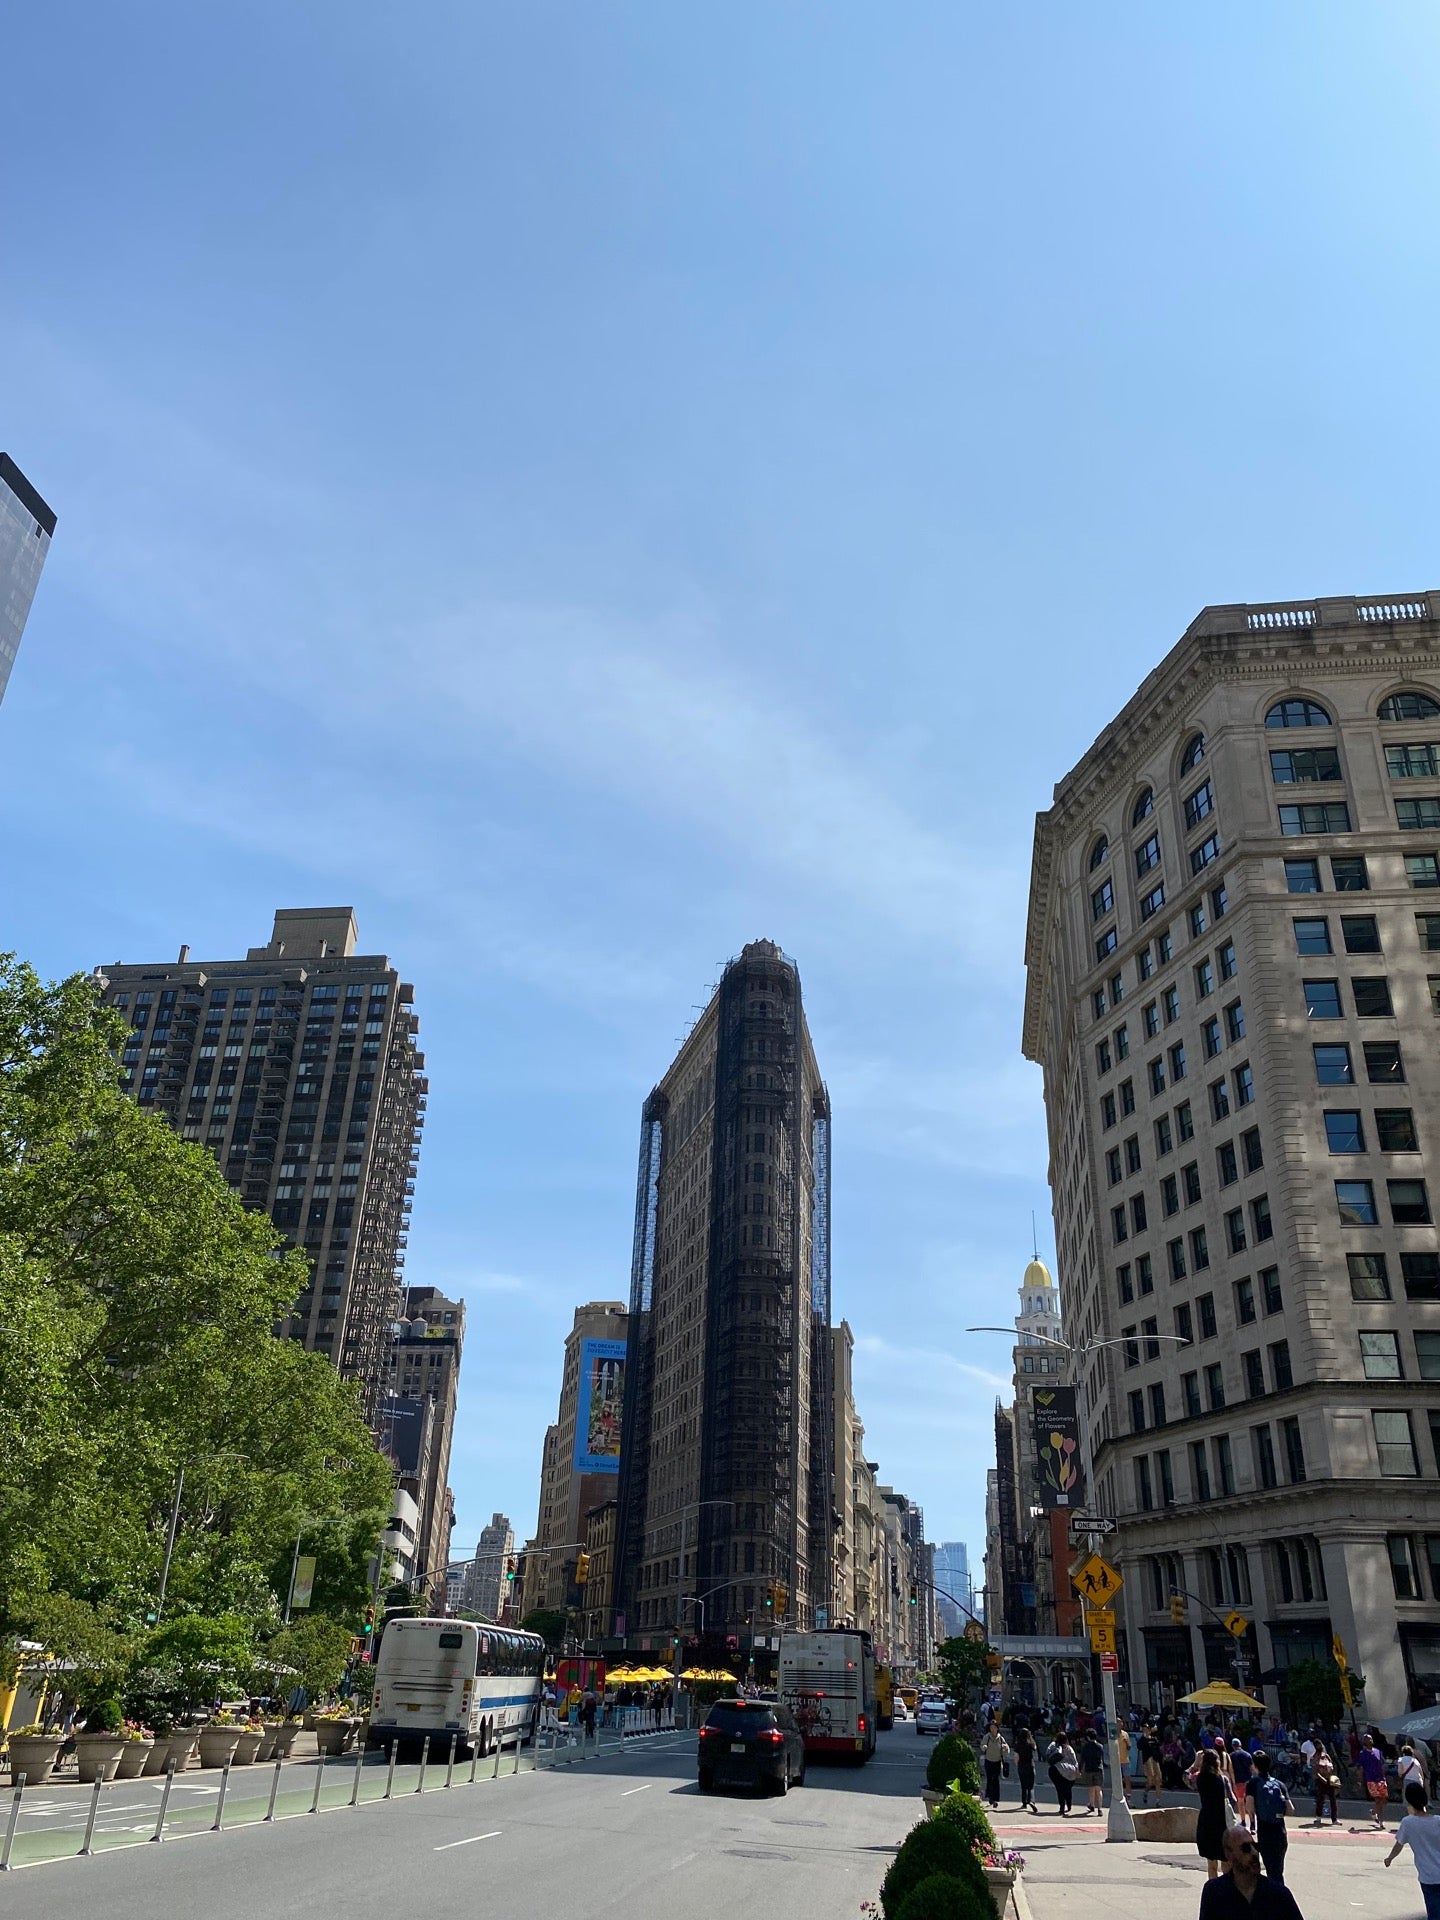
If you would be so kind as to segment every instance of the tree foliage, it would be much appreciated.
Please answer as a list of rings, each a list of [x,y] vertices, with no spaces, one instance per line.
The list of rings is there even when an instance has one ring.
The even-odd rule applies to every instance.
[[[204,1152],[123,1094],[115,1054],[125,1029],[82,975],[49,985],[12,956],[0,956],[0,1638],[82,1636],[83,1617],[60,1603],[84,1605],[94,1632],[133,1638],[154,1616],[177,1477],[184,1476],[164,1613],[230,1617],[252,1639],[277,1625],[298,1532],[317,1559],[316,1609],[357,1623],[368,1595],[366,1573],[389,1502],[389,1472],[362,1420],[357,1396],[325,1360],[273,1335],[306,1277],[303,1255],[287,1251],[269,1218],[245,1208]]]
[[[567,1615],[561,1610],[537,1609],[526,1615],[521,1622],[522,1629],[540,1635],[551,1649],[558,1649],[563,1643],[567,1626]]]
[[[1288,1711],[1298,1720],[1304,1722],[1315,1720],[1328,1727],[1337,1727],[1347,1711],[1342,1694],[1340,1670],[1333,1660],[1303,1659],[1292,1663],[1285,1671],[1283,1692]],[[1363,1697],[1364,1676],[1351,1671],[1350,1677],[1354,1699],[1358,1704]]]
[[[960,1634],[942,1641],[936,1650],[935,1667],[937,1678],[948,1696],[961,1706],[979,1695],[988,1680],[987,1659],[993,1655],[993,1650],[984,1640],[971,1640]]]

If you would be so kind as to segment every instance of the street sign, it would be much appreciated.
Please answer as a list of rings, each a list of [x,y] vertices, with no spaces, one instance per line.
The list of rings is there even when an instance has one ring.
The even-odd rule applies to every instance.
[[[1113,1652],[1101,1652],[1100,1657],[1100,1665],[1103,1672],[1112,1673],[1118,1672],[1118,1653]]]
[[[1113,1615],[1107,1615],[1102,1622],[1092,1615],[1089,1621],[1089,1636],[1092,1653],[1111,1654],[1116,1653],[1116,1638]]]
[[[1354,1694],[1353,1685],[1348,1670],[1342,1670],[1339,1676],[1343,1702],[1347,1709],[1353,1709],[1354,1703]]]
[[[1112,1599],[1122,1584],[1122,1575],[1097,1553],[1093,1552],[1073,1578],[1073,1585],[1088,1602],[1107,1602]]]
[[[1224,1624],[1227,1631],[1234,1637],[1238,1639],[1243,1637],[1247,1630],[1249,1623],[1246,1617],[1236,1611],[1229,1614],[1225,1617]]]
[[[1074,1511],[1068,1517],[1071,1532],[1076,1534],[1087,1533],[1107,1534],[1116,1531],[1117,1523],[1114,1519],[1098,1515]]]
[[[1334,1661],[1343,1674],[1348,1668],[1348,1656],[1342,1639],[1337,1633],[1332,1639],[1332,1652]]]
[[[1084,1610],[1086,1625],[1110,1626],[1113,1630],[1115,1623],[1115,1613],[1113,1608],[1102,1608],[1091,1605],[1087,1605]]]

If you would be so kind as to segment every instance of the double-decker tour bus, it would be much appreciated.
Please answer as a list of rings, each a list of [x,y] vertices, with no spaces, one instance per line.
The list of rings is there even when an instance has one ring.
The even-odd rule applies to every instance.
[[[368,1735],[369,1745],[388,1745],[393,1739],[416,1744],[429,1733],[433,1752],[447,1749],[451,1735],[457,1736],[457,1750],[468,1756],[473,1744],[483,1755],[496,1746],[516,1743],[530,1737],[538,1717],[546,1654],[545,1642],[536,1634],[451,1618],[394,1618],[386,1624],[378,1656]]]
[[[824,1629],[784,1635],[780,1644],[778,1684],[779,1697],[792,1710],[802,1733],[807,1755],[830,1753],[846,1756],[857,1766],[868,1760],[875,1751],[878,1715],[875,1662],[871,1636],[866,1630]]]

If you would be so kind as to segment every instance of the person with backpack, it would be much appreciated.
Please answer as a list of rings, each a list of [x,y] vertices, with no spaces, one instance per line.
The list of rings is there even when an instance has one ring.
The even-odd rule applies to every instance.
[[[1046,1752],[1049,1778],[1057,1794],[1058,1813],[1063,1817],[1069,1817],[1072,1809],[1073,1785],[1080,1768],[1075,1752],[1062,1727],[1048,1746]]]
[[[1080,1772],[1078,1778],[1087,1791],[1086,1816],[1103,1814],[1103,1772],[1105,1760],[1104,1750],[1093,1726],[1085,1730],[1081,1739],[1078,1756]]]
[[[1424,1764],[1417,1755],[1411,1742],[1407,1739],[1401,1745],[1397,1761],[1397,1783],[1402,1796],[1408,1786],[1415,1785],[1424,1792],[1428,1803],[1428,1778]]]
[[[1285,1858],[1289,1842],[1284,1816],[1295,1809],[1283,1784],[1272,1776],[1270,1755],[1263,1750],[1254,1756],[1252,1776],[1248,1784],[1248,1796],[1255,1816],[1255,1836],[1267,1876],[1283,1886]]]

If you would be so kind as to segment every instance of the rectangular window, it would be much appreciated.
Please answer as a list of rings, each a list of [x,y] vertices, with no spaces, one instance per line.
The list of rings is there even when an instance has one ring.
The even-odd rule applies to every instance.
[[[1259,1128],[1249,1128],[1239,1136],[1245,1168],[1247,1174],[1260,1170],[1264,1163]]]
[[[1226,1435],[1216,1436],[1212,1443],[1215,1463],[1215,1477],[1221,1496],[1232,1496],[1236,1492],[1230,1438]]]
[[[1232,1044],[1245,1038],[1245,1019],[1242,1001],[1236,1000],[1228,1005],[1224,1010],[1227,1037]]]
[[[1379,1150],[1386,1152],[1410,1152],[1418,1150],[1418,1138],[1412,1109],[1377,1109],[1374,1116]]]
[[[1163,997],[1164,1015],[1166,1024],[1172,1024],[1179,1019],[1181,1011],[1180,997],[1178,988],[1173,986],[1165,990]]]
[[[1192,939],[1198,939],[1206,932],[1208,923],[1203,902],[1199,902],[1190,909],[1188,917],[1189,931]]]
[[[1261,1289],[1264,1313],[1268,1316],[1278,1313],[1284,1308],[1278,1267],[1271,1267],[1260,1271],[1258,1278]]]
[[[1413,1600],[1423,1598],[1412,1536],[1402,1534],[1388,1534],[1386,1538],[1394,1595],[1399,1600]]]
[[[1255,1322],[1257,1318],[1253,1282],[1249,1276],[1236,1280],[1233,1284],[1237,1325],[1246,1325]]]
[[[1287,891],[1292,894],[1320,893],[1321,889],[1319,862],[1316,858],[1286,859],[1284,865]]]
[[[1151,1255],[1147,1254],[1137,1254],[1135,1263],[1136,1283],[1140,1294],[1144,1296],[1153,1293],[1153,1281]]]
[[[1197,1297],[1196,1306],[1199,1321],[1200,1337],[1204,1339],[1215,1337],[1218,1325],[1213,1294],[1206,1293]]]
[[[1153,953],[1148,943],[1138,951],[1136,958],[1138,980],[1142,984],[1153,977],[1155,966],[1155,961]]]
[[[1150,1511],[1153,1506],[1150,1465],[1148,1457],[1141,1454],[1134,1462],[1137,1506],[1143,1511]]]
[[[1139,908],[1141,922],[1152,917],[1163,908],[1166,896],[1163,882],[1158,884],[1141,898]]]
[[[1328,920],[1322,917],[1312,918],[1296,918],[1292,921],[1297,955],[1329,954],[1332,950]]]
[[[1110,979],[1110,992],[1112,1005],[1118,1006],[1124,998],[1124,983],[1123,974],[1118,972]]]
[[[1113,910],[1114,901],[1113,882],[1108,877],[1091,895],[1092,920],[1099,921]]]
[[[1254,1089],[1253,1072],[1248,1062],[1243,1062],[1233,1069],[1232,1078],[1235,1091],[1235,1105],[1241,1109],[1254,1101]]]
[[[1398,1338],[1396,1332],[1383,1330],[1360,1331],[1359,1344],[1363,1374],[1366,1379],[1398,1379],[1402,1377]]]
[[[1413,889],[1431,889],[1440,887],[1440,857],[1435,852],[1405,855],[1405,867],[1409,883]]]
[[[1209,1089],[1212,1119],[1218,1122],[1227,1118],[1231,1112],[1227,1083],[1223,1077],[1210,1085]]]
[[[1156,948],[1159,964],[1167,965],[1173,957],[1173,943],[1168,930],[1158,936],[1156,942]]]
[[[1219,1018],[1211,1018],[1201,1025],[1202,1050],[1206,1058],[1213,1058],[1223,1049]]]
[[[1112,1237],[1114,1244],[1123,1244],[1129,1236],[1126,1212],[1123,1204],[1112,1207]]]
[[[1106,1153],[1107,1184],[1111,1186],[1119,1183],[1122,1177],[1121,1157],[1119,1148],[1113,1148]]]
[[[1159,1345],[1156,1337],[1158,1330],[1158,1318],[1153,1316],[1145,1318],[1140,1324],[1140,1331],[1145,1336],[1144,1359],[1148,1362],[1156,1360],[1159,1356]]]
[[[1225,1405],[1223,1366],[1219,1363],[1211,1363],[1204,1370],[1208,1406],[1211,1411],[1222,1410]]]
[[[1128,1057],[1129,1051],[1129,1045],[1128,1026],[1123,1024],[1115,1030],[1113,1037],[1116,1061],[1122,1061]]]
[[[1175,1307],[1173,1316],[1175,1332],[1178,1338],[1187,1343],[1193,1342],[1192,1313],[1189,1303],[1181,1303]]]
[[[1142,1027],[1146,1038],[1154,1038],[1160,1031],[1160,1022],[1158,1004],[1152,1000],[1142,1009]]]
[[[1213,811],[1213,791],[1211,782],[1208,778],[1184,801],[1184,817],[1187,832],[1195,827]]]
[[[1379,1225],[1376,1205],[1373,1182],[1366,1180],[1348,1180],[1334,1182],[1340,1222],[1343,1226],[1358,1227]]]
[[[1119,1084],[1120,1108],[1122,1116],[1131,1116],[1135,1111],[1135,1098],[1133,1082],[1128,1079]]]
[[[1440,1331],[1422,1330],[1414,1332],[1417,1371],[1418,1377],[1424,1380],[1440,1380]]]
[[[1162,1179],[1160,1189],[1162,1205],[1162,1215],[1168,1218],[1179,1212],[1180,1206],[1177,1175],[1170,1174]]]
[[[1207,959],[1195,965],[1193,971],[1197,999],[1204,998],[1214,991],[1214,975],[1211,961]]]
[[[1149,1388],[1149,1396],[1151,1423],[1153,1427],[1163,1427],[1166,1423],[1165,1388],[1163,1382],[1155,1382]]]
[[[1163,1157],[1171,1152],[1173,1148],[1171,1121],[1169,1115],[1163,1115],[1155,1123],[1156,1150],[1158,1157]]]
[[[1365,859],[1360,856],[1337,857],[1331,858],[1332,882],[1335,891],[1369,891],[1368,871]]]
[[[1092,1014],[1097,1020],[1103,1017],[1107,1009],[1107,1004],[1104,990],[1100,989],[1092,994]]]
[[[1167,1256],[1170,1277],[1172,1281],[1178,1281],[1186,1276],[1185,1248],[1183,1238],[1176,1238],[1167,1243]]]
[[[1139,1365],[1139,1347],[1135,1338],[1136,1328],[1132,1325],[1120,1328],[1124,1344],[1122,1349],[1124,1365],[1128,1370]]]
[[[1385,976],[1372,977],[1355,977],[1351,983],[1356,1015],[1364,1017],[1380,1017],[1393,1015],[1393,1009],[1388,981]]]
[[[1407,743],[1386,746],[1385,753],[1388,774],[1392,779],[1437,777],[1440,773],[1440,745],[1432,743]]]
[[[1187,1071],[1184,1045],[1182,1041],[1170,1047],[1168,1056],[1172,1083],[1182,1081]]]
[[[1366,1151],[1361,1113],[1357,1110],[1327,1110],[1324,1115],[1328,1149],[1331,1154],[1352,1154]]]
[[[1186,1206],[1197,1204],[1201,1197],[1201,1185],[1198,1164],[1192,1162],[1183,1167],[1181,1175]]]
[[[1314,1055],[1317,1082],[1322,1085],[1344,1085],[1353,1084],[1354,1076],[1349,1045],[1343,1043],[1315,1044],[1312,1050]]]
[[[1219,848],[1219,837],[1217,833],[1212,833],[1190,851],[1190,866],[1192,875],[1198,874],[1218,858]]]
[[[1098,1043],[1095,1050],[1096,1056],[1097,1072],[1102,1075],[1109,1072],[1112,1066],[1112,1060],[1109,1040],[1105,1039]]]
[[[1141,1154],[1137,1135],[1127,1136],[1124,1142],[1124,1149],[1127,1173],[1132,1174],[1141,1171]]]
[[[1228,911],[1228,894],[1226,881],[1222,878],[1211,891],[1210,899],[1213,918],[1217,922],[1223,919]]]
[[[1302,1437],[1299,1418],[1293,1416],[1283,1419],[1279,1424],[1288,1480],[1292,1484],[1303,1484],[1307,1477]]]
[[[1194,1131],[1190,1102],[1184,1101],[1174,1110],[1177,1138],[1182,1143],[1191,1139]]]
[[[1242,1371],[1247,1398],[1263,1397],[1265,1390],[1263,1364],[1260,1350],[1248,1350],[1241,1355]]]
[[[1379,954],[1382,950],[1376,917],[1372,915],[1342,916],[1340,922],[1346,952],[1354,954]]]
[[[1142,877],[1161,863],[1161,851],[1158,833],[1152,833],[1134,852],[1135,869],[1137,877]]]
[[[1397,826],[1402,830],[1418,830],[1433,831],[1440,827],[1440,798],[1397,799],[1395,803]]]
[[[1107,1092],[1103,1097],[1101,1103],[1102,1122],[1105,1129],[1113,1127],[1117,1122],[1115,1095]]]
[[[1172,1506],[1175,1499],[1171,1455],[1168,1449],[1157,1450],[1155,1458],[1162,1506]]]
[[[1181,1378],[1182,1400],[1186,1417],[1199,1417],[1203,1411],[1200,1393],[1198,1372],[1188,1370]]]
[[[1408,1410],[1387,1410],[1372,1411],[1372,1420],[1381,1475],[1388,1477],[1419,1477],[1419,1464]]]
[[[1313,803],[1281,805],[1278,809],[1281,835],[1287,837],[1347,832],[1351,831],[1348,805],[1343,802],[1317,802]]]
[[[1130,1429],[1131,1433],[1141,1433],[1145,1431],[1145,1407],[1143,1390],[1135,1389],[1128,1394]]]
[[[1257,1482],[1262,1489],[1273,1489],[1279,1484],[1271,1428],[1267,1423],[1252,1429],[1252,1434]]]
[[[1189,1449],[1191,1471],[1192,1493],[1195,1500],[1202,1503],[1210,1500],[1211,1494],[1206,1445],[1204,1441],[1191,1442]]]
[[[1191,1230],[1189,1237],[1192,1269],[1195,1273],[1203,1272],[1209,1265],[1207,1230],[1202,1226]]]
[[[1221,978],[1227,980],[1236,977],[1238,966],[1236,951],[1233,941],[1225,941],[1218,950],[1218,956]]]
[[[1399,1042],[1380,1041],[1362,1043],[1368,1081],[1377,1084],[1396,1084],[1405,1082],[1405,1075]]]
[[[1130,1207],[1132,1227],[1133,1232],[1138,1235],[1145,1231],[1147,1225],[1145,1196],[1142,1194],[1133,1196],[1130,1202]]]
[[[1247,1247],[1247,1236],[1243,1209],[1238,1207],[1225,1214],[1225,1224],[1228,1249],[1231,1254],[1237,1254]]]
[[[1163,1059],[1157,1058],[1148,1063],[1147,1070],[1150,1091],[1152,1095],[1157,1095],[1163,1091],[1166,1083]]]
[[[1416,1225],[1431,1223],[1431,1213],[1425,1181],[1416,1179],[1393,1179],[1386,1182],[1392,1218],[1395,1224]]]
[[[1427,951],[1440,951],[1440,914],[1420,914],[1415,917],[1420,946]]]
[[[1250,1202],[1251,1221],[1253,1236],[1257,1245],[1269,1240],[1273,1235],[1273,1221],[1268,1195],[1261,1195]]]
[[[1302,982],[1308,1019],[1341,1019],[1343,1015],[1340,998],[1339,983],[1337,979],[1308,979]]]
[[[1360,1301],[1387,1300],[1391,1298],[1386,1256],[1382,1253],[1348,1253],[1347,1261],[1352,1298]]]
[[[1338,751],[1332,747],[1310,749],[1272,750],[1270,756],[1273,784],[1299,784],[1338,781],[1341,777]]]
[[[1120,1303],[1124,1304],[1132,1302],[1134,1298],[1131,1267],[1128,1262],[1119,1266],[1116,1271],[1117,1287]]]
[[[1095,959],[1102,962],[1115,952],[1118,942],[1117,931],[1112,927],[1099,937],[1095,943]]]
[[[1400,1256],[1402,1276],[1407,1300],[1440,1300],[1440,1253],[1406,1253]]]

